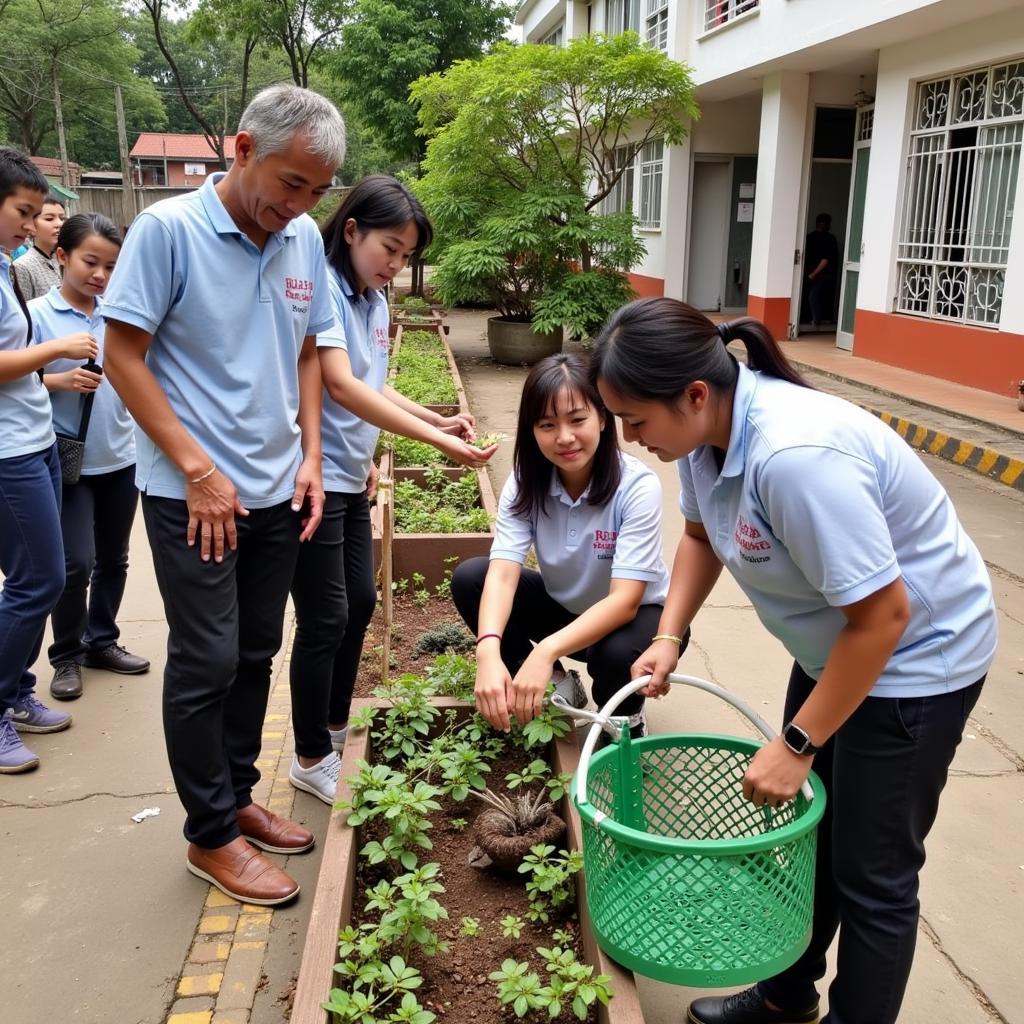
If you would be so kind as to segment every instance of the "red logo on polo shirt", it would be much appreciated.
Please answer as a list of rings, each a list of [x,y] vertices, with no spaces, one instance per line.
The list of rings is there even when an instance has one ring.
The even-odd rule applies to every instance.
[[[762,563],[770,560],[771,542],[754,526],[742,516],[738,516],[735,529],[734,536],[741,558],[748,562],[755,563]]]
[[[377,346],[382,349],[387,350],[389,345],[389,336],[387,330],[381,327],[376,327],[374,330],[374,340]]]
[[[593,550],[597,559],[612,559],[614,556],[618,532],[614,531],[594,530]]]
[[[313,294],[313,282],[309,280],[290,277],[285,277],[285,297],[288,299],[303,302],[311,302]]]

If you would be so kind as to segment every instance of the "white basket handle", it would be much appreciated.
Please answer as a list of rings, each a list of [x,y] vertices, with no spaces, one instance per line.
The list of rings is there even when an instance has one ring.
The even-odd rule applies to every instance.
[[[567,714],[593,723],[582,748],[577,774],[577,794],[580,805],[587,802],[587,787],[590,764],[602,728],[611,731],[614,727],[612,712],[628,697],[648,685],[652,677],[645,675],[629,682],[610,697],[604,706],[596,713],[573,708],[557,695],[551,698],[551,703]],[[777,735],[767,721],[745,702],[730,691],[717,684],[701,678],[672,672],[666,678],[669,683],[689,686],[702,690],[718,697],[740,712],[770,741]],[[801,791],[808,801],[813,801],[813,789],[806,780],[801,787]]]

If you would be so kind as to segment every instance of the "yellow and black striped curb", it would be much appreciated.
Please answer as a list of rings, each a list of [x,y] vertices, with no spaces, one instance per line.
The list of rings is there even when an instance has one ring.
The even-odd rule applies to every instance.
[[[914,448],[958,464],[1024,493],[1024,460],[1003,454],[981,444],[959,438],[866,405],[862,406],[892,428]]]

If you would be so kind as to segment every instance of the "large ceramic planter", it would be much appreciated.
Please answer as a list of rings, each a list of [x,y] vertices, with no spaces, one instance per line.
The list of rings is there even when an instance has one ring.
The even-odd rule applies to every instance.
[[[345,812],[333,811],[322,843],[323,854],[298,976],[290,1024],[328,1024],[329,1016],[320,1006],[333,984],[338,932],[350,922],[359,842],[359,830],[345,825]],[[610,959],[597,946],[586,906],[584,875],[580,873],[577,878],[577,906],[586,962],[595,965],[596,972],[611,975],[614,996],[608,1006],[598,1006],[598,1024],[643,1024],[644,1019],[633,974]],[[338,800],[352,799],[347,780],[358,772],[357,763],[361,760],[372,761],[369,732],[350,730],[342,754],[342,765],[338,787]],[[575,772],[579,761],[579,751],[575,733],[550,745],[550,759],[554,772]],[[560,809],[567,822],[566,846],[570,849],[581,849],[581,828],[578,815],[567,792]],[[442,708],[458,708],[460,714],[468,714],[471,706],[452,699],[435,698],[433,703]],[[351,711],[357,713],[367,706],[388,707],[388,702],[374,699],[356,698]]]
[[[514,320],[499,316],[488,318],[487,336],[490,353],[495,362],[511,365],[531,365],[550,355],[562,352],[563,332],[561,328],[549,334],[542,334],[535,331],[529,321]]]

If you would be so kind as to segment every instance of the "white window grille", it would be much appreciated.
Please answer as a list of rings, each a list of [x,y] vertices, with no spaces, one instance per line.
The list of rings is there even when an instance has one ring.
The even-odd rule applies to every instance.
[[[539,40],[542,45],[551,45],[555,47],[562,47],[564,38],[564,22],[561,22],[549,33]]]
[[[872,138],[873,128],[874,106],[861,107],[858,111],[856,137],[856,141],[861,142],[870,142]]]
[[[662,139],[647,143],[642,149],[640,156],[640,205],[638,217],[639,227],[647,229],[659,229],[661,225],[663,162],[664,145]]]
[[[641,0],[608,0],[607,9],[607,34],[615,35],[625,31],[639,32],[639,17]]]
[[[1024,62],[1013,62],[921,83],[918,87],[909,147],[908,167],[897,255],[898,280],[895,308],[898,312],[985,326],[999,325],[1024,129]]]
[[[623,146],[615,149],[613,156],[614,170],[623,172],[616,183],[601,204],[601,212],[607,214],[623,212],[633,207],[633,199],[635,175],[635,160],[632,146]]]
[[[653,47],[660,50],[667,50],[668,40],[668,0],[646,0],[645,35],[646,42]]]
[[[705,19],[704,30],[708,31],[721,26],[741,15],[756,9],[760,6],[760,0],[705,0]]]

